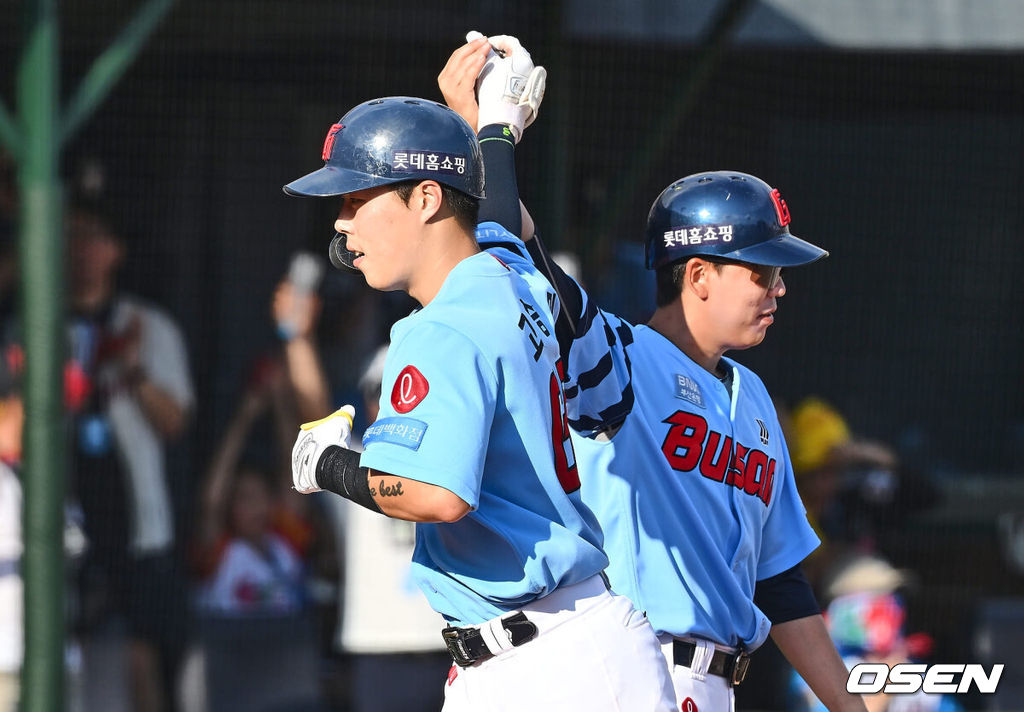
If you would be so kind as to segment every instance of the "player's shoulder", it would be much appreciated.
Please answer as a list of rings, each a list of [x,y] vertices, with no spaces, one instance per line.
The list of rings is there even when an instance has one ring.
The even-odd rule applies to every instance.
[[[445,309],[424,308],[396,323],[392,329],[385,370],[385,381],[396,376],[397,370],[414,363],[423,372],[431,371],[474,368],[479,373],[492,373],[496,362],[500,359],[508,339],[501,328],[481,328],[481,323],[491,324],[471,315],[472,307]]]
[[[424,358],[456,348],[464,348],[468,346],[479,347],[478,342],[465,322],[452,317],[458,313],[445,310],[428,310],[422,309],[399,321],[392,328],[388,353],[388,360],[398,354],[414,354]]]

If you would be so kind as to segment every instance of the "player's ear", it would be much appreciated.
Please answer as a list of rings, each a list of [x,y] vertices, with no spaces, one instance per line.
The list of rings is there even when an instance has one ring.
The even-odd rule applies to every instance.
[[[443,203],[443,193],[439,184],[432,180],[421,181],[414,194],[415,206],[421,213],[424,223],[434,219],[441,210]]]
[[[685,263],[682,285],[683,291],[690,290],[701,300],[707,299],[709,291],[708,290],[709,273],[714,265],[699,258],[692,258]]]

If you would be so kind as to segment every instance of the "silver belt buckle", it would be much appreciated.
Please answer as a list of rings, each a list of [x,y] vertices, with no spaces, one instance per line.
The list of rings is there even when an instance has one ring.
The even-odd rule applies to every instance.
[[[740,650],[734,659],[734,663],[731,678],[731,682],[733,687],[737,686],[743,682],[747,674],[751,657],[744,651]]]

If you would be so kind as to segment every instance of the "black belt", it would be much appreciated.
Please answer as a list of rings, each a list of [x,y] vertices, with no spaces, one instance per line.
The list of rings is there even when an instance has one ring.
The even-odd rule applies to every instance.
[[[455,663],[462,667],[468,667],[476,662],[490,658],[495,655],[487,646],[478,628],[469,628],[446,627],[442,632],[443,639]],[[537,627],[528,620],[524,613],[520,612],[501,620],[502,626],[509,634],[512,646],[517,647],[535,638],[537,634]]]
[[[738,686],[745,678],[749,667],[750,657],[746,652],[741,649],[735,653],[726,652],[715,648],[708,670],[709,673],[726,678],[732,686]],[[695,643],[689,641],[673,639],[673,656],[675,664],[690,667],[697,647]]]

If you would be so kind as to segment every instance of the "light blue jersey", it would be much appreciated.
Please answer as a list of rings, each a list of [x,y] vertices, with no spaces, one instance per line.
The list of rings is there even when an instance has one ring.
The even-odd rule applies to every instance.
[[[417,524],[412,573],[434,609],[459,626],[477,624],[566,586],[598,574],[607,564],[594,515],[578,504],[578,481],[564,410],[551,313],[557,302],[549,284],[523,255],[500,246],[459,262],[430,303],[394,325],[384,371],[379,420],[364,433],[361,466],[446,488],[471,505],[472,511],[456,523]],[[520,246],[519,240],[504,232],[503,242]]]
[[[753,603],[755,582],[778,574],[800,563],[818,544],[796,489],[788,452],[774,406],[762,382],[753,372],[726,358],[721,365],[732,370],[731,389],[650,327],[631,325],[588,304],[584,293],[584,315],[568,348],[569,381],[566,391],[570,421],[581,434],[574,434],[584,502],[592,508],[603,527],[612,589],[631,598],[638,609],[646,612],[655,630],[677,636],[694,635],[732,646],[758,647],[769,633],[770,621]],[[620,421],[622,427],[611,437],[586,437]]]

